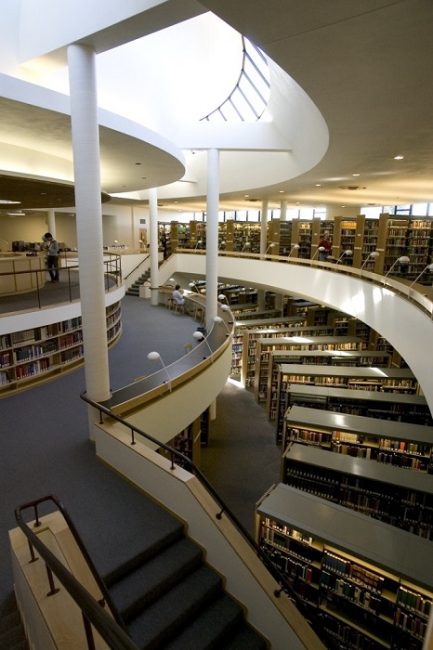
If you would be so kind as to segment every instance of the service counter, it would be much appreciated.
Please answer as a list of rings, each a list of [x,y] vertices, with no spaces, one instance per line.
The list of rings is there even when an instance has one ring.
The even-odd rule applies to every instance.
[[[28,256],[24,253],[0,253],[0,296],[5,296],[18,293],[23,293],[33,291],[44,286],[47,278],[47,273],[45,267],[45,254],[39,253],[35,256]]]

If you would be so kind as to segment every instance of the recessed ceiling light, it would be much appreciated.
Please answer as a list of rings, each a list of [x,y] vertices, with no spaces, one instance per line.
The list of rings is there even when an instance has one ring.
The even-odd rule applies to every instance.
[[[249,198],[249,194],[245,194],[244,197],[245,198]]]
[[[279,193],[284,193],[284,190],[279,190]]]
[[[315,186],[317,187],[321,187],[321,184],[320,183],[316,183]]]
[[[352,176],[355,177],[359,177],[360,175],[360,173],[353,173]]]
[[[403,160],[404,158],[404,156],[402,155],[396,155],[395,157],[394,155],[394,160]]]
[[[0,204],[9,205],[14,205],[22,203],[19,201],[8,200],[4,199],[0,199]]]

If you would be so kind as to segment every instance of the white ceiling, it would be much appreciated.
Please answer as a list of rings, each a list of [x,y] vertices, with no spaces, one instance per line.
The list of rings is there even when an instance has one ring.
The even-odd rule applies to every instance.
[[[245,185],[240,191],[221,196],[221,207],[227,209],[251,207],[251,202],[266,199],[277,206],[283,198],[291,205],[361,206],[370,204],[389,205],[433,201],[433,88],[431,82],[433,63],[433,3],[429,0],[362,0],[271,0],[204,0],[188,3],[196,13],[208,8],[258,45],[307,92],[321,112],[329,129],[329,146],[322,160],[310,171],[296,178],[272,186],[258,187],[256,173],[254,186]],[[63,158],[63,163],[57,166],[60,178],[66,178],[70,172],[71,155],[66,163],[60,145],[71,146],[65,140],[68,129],[62,116],[47,113],[45,121],[29,104],[13,105],[7,99],[0,102],[0,168],[5,169],[7,155],[13,160],[13,147],[27,148],[37,163],[40,137],[44,140],[44,155],[50,154],[53,168]],[[123,138],[118,130],[103,127],[101,144],[101,166],[107,170],[105,191],[137,189],[145,176],[147,181],[141,187],[152,186],[147,173],[134,164],[144,157],[149,161],[156,154],[154,170],[169,180],[179,178],[181,163],[152,146],[148,149],[128,134]],[[190,200],[184,193],[164,200],[164,205],[179,209],[205,209],[205,198]],[[405,156],[399,162],[393,158],[398,154]]]
[[[314,169],[298,178],[276,187],[259,189],[254,193],[260,198],[267,197],[271,200],[286,198],[292,203],[347,205],[392,205],[433,200],[433,88],[431,82],[433,67],[433,3],[428,0],[333,0],[325,2],[321,0],[203,0],[203,4],[250,38],[297,81],[315,102],[325,119],[330,130],[330,143],[326,155]],[[395,161],[394,155],[403,155],[405,160]]]

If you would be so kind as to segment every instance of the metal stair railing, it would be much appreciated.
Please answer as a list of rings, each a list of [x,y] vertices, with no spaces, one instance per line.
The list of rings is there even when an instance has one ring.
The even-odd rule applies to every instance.
[[[35,553],[35,548],[45,563],[49,588],[48,597],[54,596],[59,590],[55,585],[53,573],[81,610],[88,650],[96,650],[93,634],[92,625],[112,650],[139,650],[128,635],[127,631],[103,581],[96,569],[76,528],[62,503],[54,495],[49,495],[24,504],[15,509],[15,518],[18,525],[28,540],[30,556],[30,563],[39,560]],[[103,598],[97,602],[57,557],[48,548],[24,519],[23,511],[33,508],[35,519],[33,525],[35,529],[41,525],[39,514],[39,504],[53,502],[64,518],[101,592]],[[109,608],[111,615],[103,609],[106,604]]]

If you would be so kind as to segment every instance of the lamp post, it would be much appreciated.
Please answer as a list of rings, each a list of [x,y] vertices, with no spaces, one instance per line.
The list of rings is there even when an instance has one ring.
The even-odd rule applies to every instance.
[[[430,263],[424,268],[410,285],[410,287],[412,287],[426,271],[431,272],[433,272],[433,263]]]
[[[244,244],[242,248],[241,252],[243,252],[247,249],[249,249],[251,248],[251,244],[247,239]]]
[[[367,264],[371,259],[377,259],[375,258],[379,257],[379,252],[375,251],[371,251],[373,252],[370,252],[364,261],[361,267],[361,270],[364,269]]]
[[[200,292],[195,282],[189,282],[188,285],[191,289],[191,290],[196,292],[196,293],[200,294]]]
[[[194,249],[195,252],[198,248],[198,247],[202,245],[203,243],[204,242],[200,239],[198,239]]]
[[[166,366],[162,359],[161,355],[156,351],[152,351],[147,354],[147,358],[150,360],[155,361],[160,361],[161,365],[165,372],[167,376],[168,380],[167,385],[170,392],[171,392],[172,388],[171,383],[171,379]]]
[[[342,253],[335,264],[339,264],[345,257],[352,257],[353,255],[353,251],[349,249],[344,250]]]
[[[223,324],[226,329],[227,333],[227,336],[230,336],[231,332],[228,327],[226,323],[222,317],[220,316],[215,316],[214,319],[213,318],[215,324]]]
[[[387,272],[384,277],[386,278],[392,271],[398,263],[400,265],[404,264],[408,264],[410,262],[410,258],[407,256],[400,256],[400,257],[396,259]]]
[[[273,248],[278,245],[274,242],[271,242],[268,246],[265,252],[265,256],[268,253],[269,249]]]
[[[318,253],[323,252],[326,250],[324,246],[318,246],[318,247],[314,253],[312,258],[310,259],[314,260]]]
[[[299,250],[300,246],[300,245],[296,243],[297,244],[294,244],[291,248],[290,253],[289,251],[288,257],[290,257],[292,255],[293,251],[298,250]]]
[[[201,332],[198,330],[193,333],[193,337],[199,342],[204,342],[207,346],[210,352],[210,358],[213,363],[213,352],[210,346],[206,336]]]

